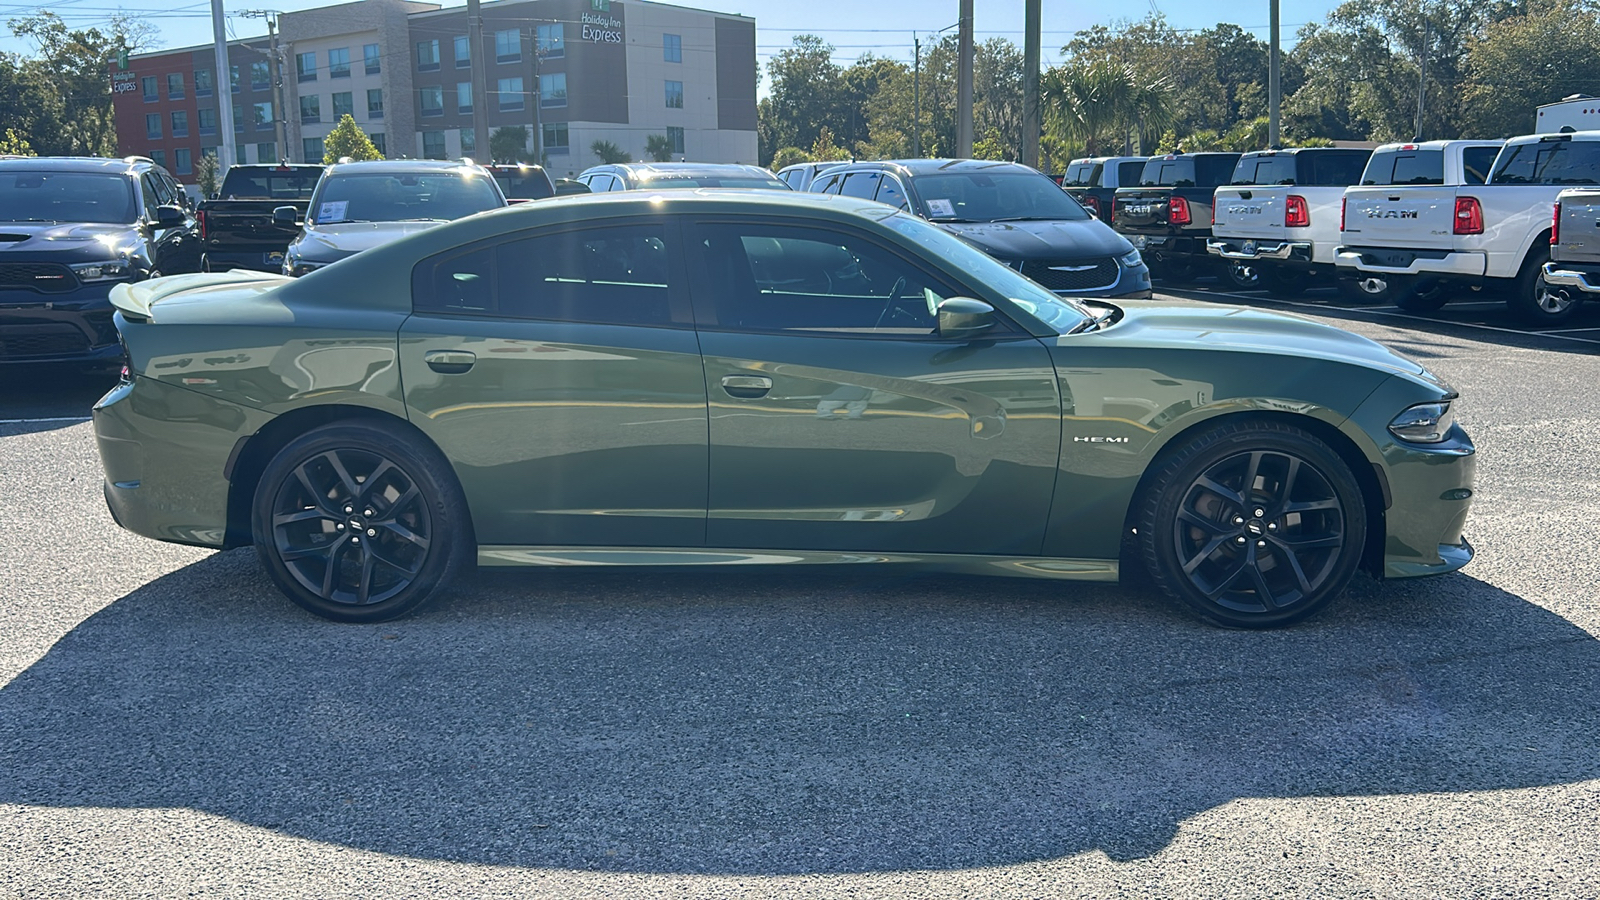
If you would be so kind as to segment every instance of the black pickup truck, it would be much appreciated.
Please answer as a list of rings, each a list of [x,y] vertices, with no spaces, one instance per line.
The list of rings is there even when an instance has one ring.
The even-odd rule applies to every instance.
[[[1139,248],[1156,280],[1186,281],[1203,270],[1225,271],[1215,257],[1209,256],[1205,245],[1211,233],[1213,193],[1218,186],[1228,184],[1241,153],[1202,152],[1154,157],[1146,162],[1136,186],[1118,188],[1114,194],[1112,227]]]
[[[288,227],[274,223],[274,209],[293,205],[302,219],[324,166],[304,164],[265,164],[231,166],[217,195],[200,203],[197,211],[202,247],[202,271],[225,271],[237,268],[277,272],[281,269],[285,250],[298,234],[298,227]]]

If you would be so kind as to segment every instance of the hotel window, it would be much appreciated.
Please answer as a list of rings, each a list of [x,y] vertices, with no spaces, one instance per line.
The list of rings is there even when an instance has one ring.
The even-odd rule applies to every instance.
[[[461,82],[456,84],[457,108],[459,113],[471,113],[473,110],[473,102],[471,86],[470,82]]]
[[[211,71],[207,69],[195,70],[194,80],[195,84],[195,97],[207,97],[212,96],[213,91]]]
[[[667,136],[671,147],[671,152],[679,154],[685,153],[684,145],[685,129],[681,127],[669,126],[666,129]]]
[[[256,91],[268,90],[271,86],[270,66],[265,60],[251,63],[251,90]]]
[[[368,136],[380,154],[386,156],[386,138],[384,133],[380,132],[376,132],[368,135]]]
[[[148,76],[141,79],[143,94],[143,98],[145,102],[155,102],[159,100],[158,79],[154,76]]]
[[[501,63],[512,63],[521,61],[521,48],[520,31],[516,29],[495,31],[496,62]]]
[[[467,36],[455,36],[454,41],[454,49],[455,67],[460,69],[471,68],[470,42]]]
[[[171,73],[166,76],[167,84],[167,95],[169,100],[177,100],[184,99],[185,95],[183,77],[182,73]]]
[[[682,63],[682,53],[681,36],[676,34],[664,34],[664,58],[665,62]]]
[[[302,138],[303,150],[303,161],[309,163],[324,163],[325,152],[324,147],[324,139],[320,137]]]
[[[146,129],[147,139],[160,139],[162,136],[162,116],[158,113],[146,114]]]
[[[309,124],[320,123],[320,98],[317,94],[299,97],[300,113],[300,120],[302,124]]]
[[[498,108],[502,111],[513,111],[525,109],[524,89],[523,80],[520,76],[512,78],[498,79],[499,93]]]
[[[188,120],[187,111],[183,110],[176,110],[171,112],[171,133],[173,137],[184,137],[188,136]]]
[[[348,115],[353,117],[353,97],[352,92],[336,92],[331,95],[333,120],[338,121],[344,116]]]
[[[166,164],[166,158],[164,150],[157,149],[150,151],[149,155],[150,159],[159,166],[164,168]]]
[[[236,164],[243,165],[247,164],[247,144],[243,143],[236,144]]]
[[[567,123],[548,123],[542,125],[542,148],[546,154],[565,154],[569,152],[569,127]]]
[[[217,110],[210,108],[197,109],[198,128],[200,135],[213,135],[217,133]]]
[[[369,75],[381,74],[381,50],[379,44],[368,44],[363,46],[365,73]]]
[[[373,120],[382,119],[384,114],[382,89],[367,89],[367,110],[368,118]]]
[[[445,138],[445,133],[441,131],[423,132],[423,159],[446,159]]]
[[[680,81],[665,81],[665,107],[683,109],[683,83]]]
[[[471,157],[475,155],[476,151],[476,137],[474,128],[463,128],[458,130],[462,156]]]
[[[350,78],[350,55],[349,48],[334,48],[328,51],[329,71],[330,78]]]
[[[416,43],[417,61],[417,71],[422,72],[439,71],[439,43],[437,39],[421,41]]]
[[[256,153],[258,163],[277,163],[277,146],[275,142],[263,142],[256,144]]]
[[[567,105],[567,94],[566,73],[555,73],[540,76],[540,101],[541,107],[563,107]]]
[[[423,86],[419,91],[419,100],[420,112],[422,116],[443,116],[443,97],[442,86],[438,85]]]
[[[206,158],[217,159],[219,154],[219,148],[215,146],[210,146],[201,148],[201,154],[202,158]]]
[[[254,127],[258,130],[272,129],[274,125],[273,107],[271,101],[253,103],[253,117]]]
[[[245,129],[245,123],[243,111],[243,107],[239,104],[233,104],[232,109],[233,123],[235,132],[243,132]]]
[[[297,76],[298,82],[303,83],[317,80],[317,72],[316,55],[313,51],[298,54],[296,58],[297,62]]]
[[[564,28],[561,23],[537,25],[537,51],[540,56],[546,58],[559,58],[564,57]]]
[[[192,151],[187,148],[178,148],[174,152],[175,173],[181,175],[192,174]]]
[[[230,85],[230,91],[237,94],[240,90],[240,78],[239,67],[236,65],[230,65],[229,69]]]

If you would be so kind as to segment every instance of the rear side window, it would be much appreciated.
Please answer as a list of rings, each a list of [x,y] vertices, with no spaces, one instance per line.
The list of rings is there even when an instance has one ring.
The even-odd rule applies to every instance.
[[[1239,154],[1217,154],[1213,155],[1201,155],[1194,158],[1196,184],[1201,187],[1215,187],[1228,183],[1231,174],[1239,158]]]
[[[1387,150],[1374,153],[1368,163],[1360,181],[1361,185],[1442,185],[1444,181],[1444,155],[1442,150],[1432,149],[1413,150]]]
[[[831,194],[837,194],[844,175],[839,173],[834,173],[823,175],[818,175],[810,187],[810,191]]]
[[[674,324],[669,246],[665,225],[653,224],[615,225],[542,234],[484,246],[422,263],[414,273],[414,304],[419,311],[581,323],[664,326]]]
[[[1139,181],[1141,172],[1146,162],[1137,160],[1120,163],[1116,166],[1117,178],[1117,186],[1125,186],[1136,185]]]
[[[1296,165],[1294,156],[1273,154],[1261,156],[1244,156],[1237,163],[1232,174],[1230,183],[1234,185],[1292,185],[1296,183]]]
[[[1086,162],[1069,165],[1063,177],[1061,184],[1065,187],[1074,186],[1078,187],[1097,186],[1103,169],[1103,164]]]
[[[909,204],[902,187],[895,177],[889,176],[884,176],[880,183],[876,198],[878,202],[897,207],[904,210],[909,209]]]
[[[1463,148],[1463,157],[1464,180],[1466,184],[1482,184],[1486,182],[1500,148],[1493,146]]]
[[[1313,154],[1310,160],[1310,181],[1304,183],[1321,186],[1346,186],[1358,184],[1369,157],[1366,152],[1327,151]]]
[[[1489,183],[1504,184],[1591,185],[1600,183],[1600,142],[1567,140],[1548,140],[1507,146],[1496,161]]]
[[[1170,159],[1153,159],[1147,162],[1140,176],[1139,185],[1147,187],[1174,186],[1178,187],[1195,186],[1195,171],[1193,158],[1185,157],[1177,157]]]
[[[847,176],[840,191],[841,195],[868,199],[872,199],[876,191],[881,175],[876,172],[855,172]]]

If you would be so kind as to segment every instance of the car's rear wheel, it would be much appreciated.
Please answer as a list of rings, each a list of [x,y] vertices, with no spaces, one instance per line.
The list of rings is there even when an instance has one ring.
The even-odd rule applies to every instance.
[[[1185,442],[1163,461],[1139,499],[1137,521],[1139,548],[1153,579],[1161,589],[1213,623],[1231,627],[1260,628],[1288,625],[1315,613],[1345,589],[1359,564],[1366,538],[1366,512],[1362,493],[1347,465],[1326,443],[1306,431],[1279,423],[1255,422],[1219,425]]]
[[[1525,263],[1513,285],[1508,305],[1525,323],[1537,326],[1558,324],[1571,318],[1579,305],[1581,294],[1546,282],[1543,276],[1543,264],[1549,260],[1548,250],[1542,250],[1534,253]]]
[[[1234,261],[1224,261],[1223,266],[1223,277],[1225,282],[1234,289],[1241,290],[1252,290],[1262,287],[1262,274],[1260,268],[1250,262]]]
[[[256,490],[252,525],[257,552],[274,581],[296,604],[321,617],[344,622],[376,622],[403,616],[424,604],[469,560],[473,542],[465,502],[450,466],[435,449],[402,430],[375,423],[349,422],[318,427],[287,444],[267,465]]]
[[[1437,279],[1412,277],[1398,277],[1388,281],[1388,298],[1391,303],[1403,311],[1414,313],[1428,313],[1436,311],[1443,307],[1449,299],[1448,287]]]

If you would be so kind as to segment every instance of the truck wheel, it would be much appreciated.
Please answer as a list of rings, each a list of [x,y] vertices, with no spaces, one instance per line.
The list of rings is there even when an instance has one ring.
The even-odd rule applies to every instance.
[[[1448,288],[1438,280],[1410,277],[1388,280],[1388,300],[1401,310],[1412,313],[1427,313],[1436,311],[1446,304],[1449,298]]]
[[[1261,270],[1256,266],[1248,263],[1232,261],[1226,261],[1224,265],[1223,277],[1226,284],[1237,290],[1253,290],[1261,287],[1262,277]]]
[[[1565,288],[1549,284],[1544,280],[1542,268],[1549,258],[1548,250],[1536,250],[1526,261],[1514,284],[1507,306],[1522,320],[1531,325],[1551,325],[1563,322],[1572,317],[1581,299]]]
[[[1290,298],[1300,296],[1307,288],[1311,279],[1310,273],[1302,269],[1276,268],[1262,272],[1263,285],[1271,296],[1279,298]]]

